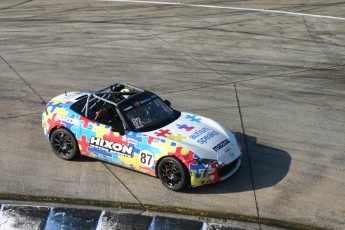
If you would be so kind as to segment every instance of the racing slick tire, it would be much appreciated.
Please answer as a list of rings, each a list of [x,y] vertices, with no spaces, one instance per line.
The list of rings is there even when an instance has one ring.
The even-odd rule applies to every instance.
[[[158,176],[164,186],[171,190],[176,191],[180,190],[188,186],[190,182],[190,176],[186,168],[178,159],[171,157],[166,157],[159,163],[158,170]]]
[[[52,149],[57,156],[62,159],[66,160],[70,160],[74,158],[78,155],[79,155],[79,150],[77,142],[74,136],[71,132],[64,128],[58,128],[52,132],[50,139],[50,141]]]

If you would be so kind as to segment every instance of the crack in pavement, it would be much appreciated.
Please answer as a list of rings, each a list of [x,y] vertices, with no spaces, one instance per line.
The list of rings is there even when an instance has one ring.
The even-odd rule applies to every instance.
[[[259,228],[261,230],[262,226],[261,227],[261,222],[259,208],[257,199],[256,190],[254,183],[253,173],[252,168],[251,161],[249,153],[245,128],[242,114],[238,92],[236,85],[236,83],[233,84],[235,90],[236,100],[240,118],[242,131],[244,139],[245,148],[245,152],[248,158],[248,163],[251,180],[252,188],[254,194],[254,198],[256,207],[257,216],[258,220]]]
[[[142,206],[145,210],[149,210],[139,199],[126,185],[127,184],[123,183],[109,167],[106,163],[102,162],[101,162],[108,171],[120,182],[123,187],[124,185],[124,188],[136,199],[140,206]]]
[[[332,62],[336,65],[342,65],[343,62],[341,60],[339,61],[337,60],[341,58],[339,58],[337,59],[331,56],[331,52],[332,53],[329,49],[328,46],[335,45],[339,45],[337,44],[329,44],[322,41],[322,38],[318,37],[316,29],[314,27],[314,31],[312,32],[306,20],[306,17],[303,17],[303,19],[304,25],[307,31],[309,36],[313,41],[319,48],[325,56],[326,57]],[[330,52],[326,52],[325,50],[326,49]],[[329,31],[327,32],[331,34],[331,32]],[[321,32],[324,33],[324,32],[325,31]]]
[[[174,45],[162,38],[154,34],[150,31],[149,31],[144,28],[143,29],[148,32],[153,36],[167,44],[172,47],[176,49],[182,53],[193,59],[195,61],[199,63],[207,68],[213,72],[219,75],[226,80],[230,80],[229,78],[225,76],[221,73],[215,69],[211,67],[203,62],[199,60],[190,54],[186,52],[178,47]]]
[[[21,3],[16,4],[11,6],[3,7],[5,8],[0,8],[0,10],[4,10],[8,9],[21,5],[25,4],[34,0],[28,0],[26,1],[25,1]]]
[[[10,68],[19,78],[23,82],[24,82],[27,87],[29,87],[34,94],[39,97],[39,98],[43,104],[46,104],[45,100],[41,97],[33,87],[20,75],[9,63],[9,62],[6,61],[2,55],[0,55],[0,57]]]

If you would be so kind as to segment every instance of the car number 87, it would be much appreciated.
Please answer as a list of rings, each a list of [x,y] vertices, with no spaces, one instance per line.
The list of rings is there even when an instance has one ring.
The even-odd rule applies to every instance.
[[[141,152],[139,157],[141,158],[139,159],[142,164],[146,166],[150,166],[149,167],[153,166],[154,162],[153,154],[150,152],[146,150],[145,150]]]

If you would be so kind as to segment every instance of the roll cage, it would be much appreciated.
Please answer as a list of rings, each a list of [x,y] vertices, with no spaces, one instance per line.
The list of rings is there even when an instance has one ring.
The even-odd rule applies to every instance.
[[[122,101],[126,100],[134,95],[144,92],[145,91],[134,86],[127,84],[120,83],[116,83],[112,85],[100,90],[87,95],[87,97],[85,105],[81,112],[86,115],[84,116],[88,118],[90,114],[90,110],[94,111],[100,104],[103,104],[108,103],[109,105],[113,105],[116,109],[118,105]]]

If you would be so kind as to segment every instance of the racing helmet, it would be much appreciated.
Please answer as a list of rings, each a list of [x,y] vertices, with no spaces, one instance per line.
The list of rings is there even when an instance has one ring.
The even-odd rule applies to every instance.
[[[130,92],[130,89],[126,88],[125,88],[120,91],[121,92]],[[128,99],[129,95],[122,95],[122,97],[126,99],[127,97]]]

